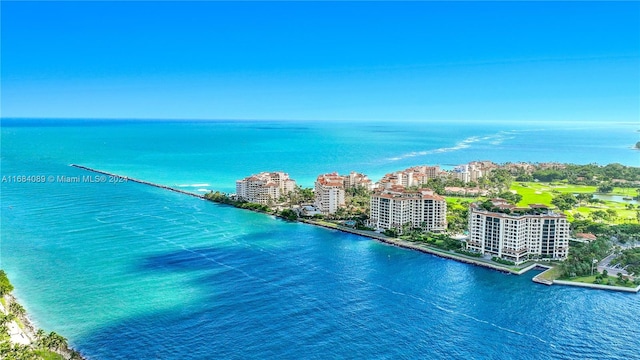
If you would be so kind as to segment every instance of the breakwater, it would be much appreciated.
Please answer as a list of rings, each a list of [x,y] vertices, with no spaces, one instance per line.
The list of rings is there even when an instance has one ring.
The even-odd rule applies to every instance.
[[[69,166],[103,175],[108,176],[115,179],[120,179],[150,186],[191,196],[203,199],[207,199],[203,195],[197,194],[163,185],[157,184],[142,180],[120,175],[107,172],[101,170],[95,169],[80,165],[72,164]]]

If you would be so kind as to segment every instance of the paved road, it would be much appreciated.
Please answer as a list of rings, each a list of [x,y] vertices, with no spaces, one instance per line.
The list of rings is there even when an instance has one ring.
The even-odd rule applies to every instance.
[[[622,273],[624,275],[628,275],[627,271],[619,268],[613,268],[610,263],[616,256],[614,255],[616,254],[610,254],[610,255],[606,257],[601,261],[598,264],[597,269],[600,273],[604,270],[606,269],[609,276],[618,276],[618,273]]]

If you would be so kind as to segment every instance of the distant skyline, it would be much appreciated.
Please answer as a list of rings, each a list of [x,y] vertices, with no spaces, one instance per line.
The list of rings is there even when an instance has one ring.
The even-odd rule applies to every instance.
[[[350,120],[604,121],[627,122],[640,121],[640,2],[151,2],[1,2],[1,117],[78,118]]]

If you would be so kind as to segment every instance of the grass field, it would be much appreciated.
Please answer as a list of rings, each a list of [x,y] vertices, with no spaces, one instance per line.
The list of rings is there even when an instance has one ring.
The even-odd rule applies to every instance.
[[[554,195],[562,193],[596,193],[597,187],[593,186],[571,185],[560,183],[513,182],[511,186],[510,190],[522,195],[522,199],[517,206],[526,206],[530,204],[543,204],[551,206],[551,201]],[[617,217],[613,223],[637,223],[636,210],[637,212],[637,206],[632,210],[626,208],[626,203],[610,201],[604,201],[604,203],[592,204],[583,203],[578,207],[564,213],[568,214],[569,220],[573,220],[574,216],[579,213],[582,217],[589,218],[590,213],[597,210],[604,210],[611,209],[616,211]],[[615,188],[612,195],[629,195],[633,189]]]
[[[586,276],[567,279],[563,279],[568,281],[577,282],[590,284],[594,284],[596,279],[596,275],[592,275],[594,276]],[[631,287],[632,288],[637,287],[631,282],[626,283],[628,284],[619,283],[617,282],[618,278],[613,276],[608,276],[608,279],[611,280],[612,284],[615,286]]]
[[[42,359],[47,360],[62,360],[66,359],[63,356],[53,352],[46,350],[39,349],[34,352],[39,355]]]
[[[449,206],[453,204],[466,204],[477,201],[482,198],[476,197],[464,197],[452,196],[446,195],[448,196],[445,196],[446,201]]]
[[[560,277],[561,273],[560,267],[556,266],[543,272],[541,275],[542,278],[549,281],[552,281]]]

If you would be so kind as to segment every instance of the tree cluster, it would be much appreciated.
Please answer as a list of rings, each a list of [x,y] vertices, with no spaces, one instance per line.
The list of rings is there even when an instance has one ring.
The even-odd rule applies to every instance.
[[[225,194],[217,191],[215,192],[210,192],[204,195],[206,199],[215,202],[234,206],[238,208],[246,209],[256,211],[266,212],[270,212],[271,209],[266,205],[262,204],[248,202],[241,200],[234,200]]]
[[[594,264],[606,257],[611,251],[612,247],[611,242],[604,237],[600,237],[589,243],[580,243],[573,245],[569,248],[569,253],[567,259],[559,266],[563,277],[567,277],[586,276],[590,275],[594,268]]]
[[[284,209],[277,215],[282,218],[283,218],[288,221],[296,221],[298,218],[298,216],[296,212],[290,209]]]
[[[626,166],[615,163],[602,166],[595,164],[580,165],[570,164],[563,165],[562,168],[550,169],[545,169],[539,168],[531,173],[531,178],[544,182],[551,182],[565,180],[572,184],[597,186],[601,183],[610,181],[614,179],[630,181],[640,181],[640,168],[636,167]],[[519,177],[517,181],[528,181]]]
[[[552,199],[551,203],[557,207],[560,210],[564,211],[572,209],[578,202],[578,200],[573,194],[569,193],[562,193],[557,195]]]
[[[503,199],[512,204],[515,205],[522,200],[522,195],[509,191],[505,191],[498,193],[496,196]]]
[[[574,233],[591,233],[599,237],[604,237],[609,239],[613,238],[618,242],[622,244],[629,243],[640,242],[640,224],[623,224],[609,225],[605,223],[600,223],[591,221],[586,219],[584,220],[576,220],[571,223],[571,228]]]
[[[453,233],[458,233],[462,232],[468,228],[468,218],[469,208],[468,204],[456,201],[448,204],[447,207],[447,226],[449,231]]]
[[[3,296],[13,291],[13,286],[10,282],[4,270],[0,270],[0,296]]]
[[[640,276],[640,248],[624,249],[611,263],[618,263],[626,269],[628,273],[632,273],[636,275],[636,276]]]

